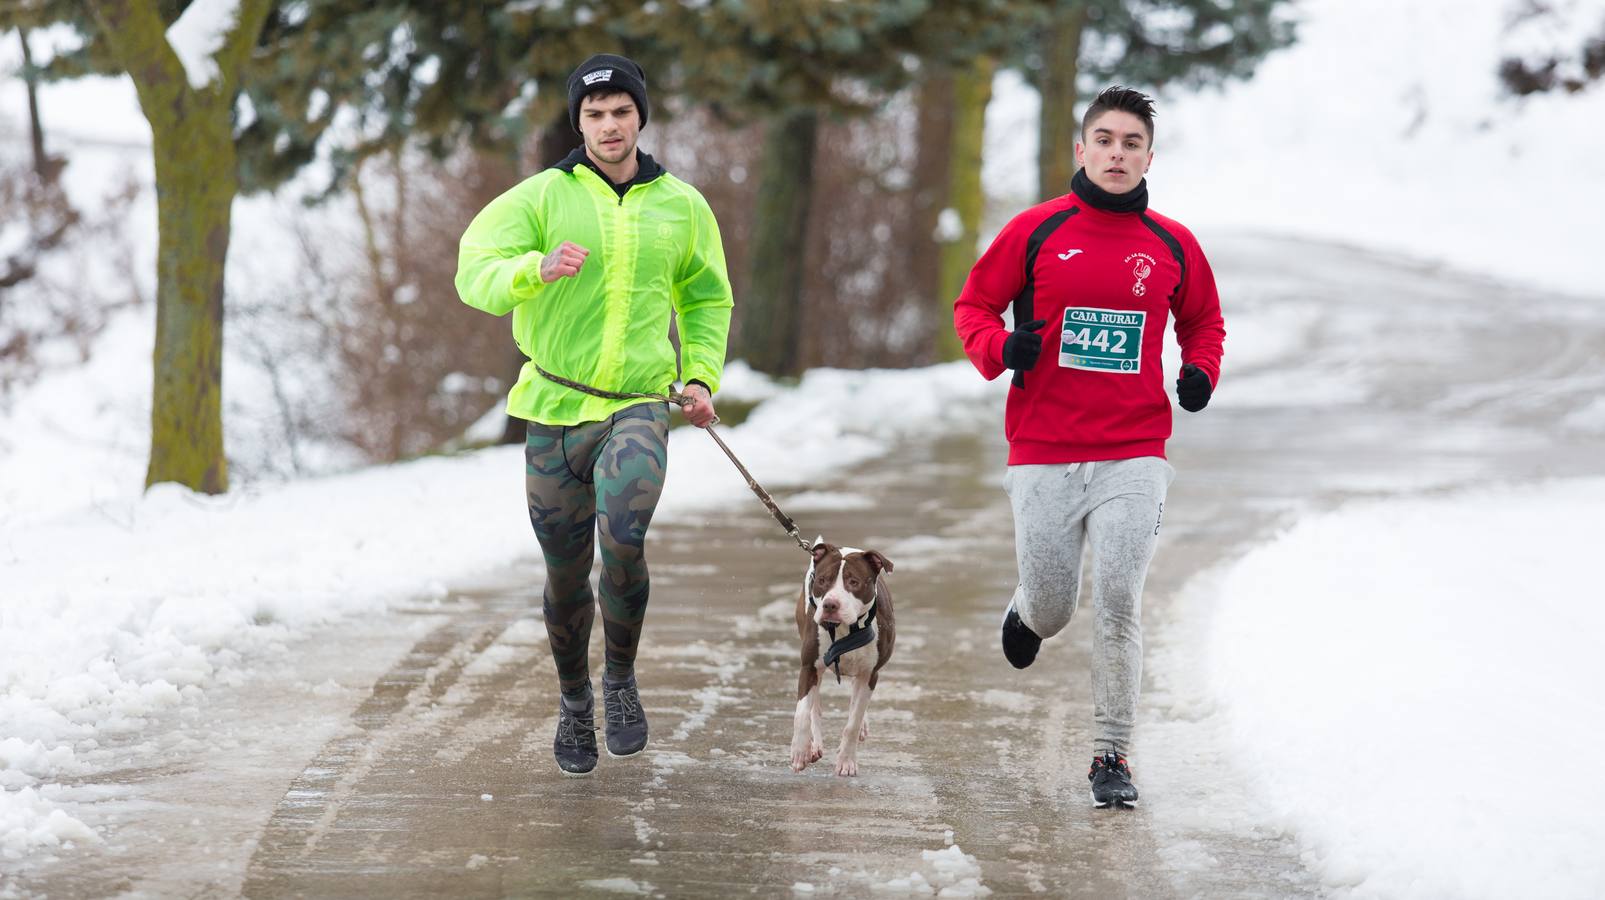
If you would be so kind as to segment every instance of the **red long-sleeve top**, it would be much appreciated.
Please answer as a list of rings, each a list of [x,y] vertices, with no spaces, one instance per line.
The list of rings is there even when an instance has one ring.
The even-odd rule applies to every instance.
[[[974,266],[954,307],[954,325],[970,360],[987,380],[1006,372],[1002,352],[1009,333],[1000,314],[1012,304],[1016,325],[1044,318],[1042,353],[1033,369],[1016,375],[1006,403],[1005,430],[1010,446],[1008,464],[1047,464],[1162,456],[1172,429],[1172,414],[1161,362],[1166,325],[1172,313],[1183,362],[1197,365],[1218,386],[1225,331],[1213,271],[1193,235],[1180,224],[1150,211],[1112,212],[1096,208],[1072,192],[1022,212],[1009,222]]]

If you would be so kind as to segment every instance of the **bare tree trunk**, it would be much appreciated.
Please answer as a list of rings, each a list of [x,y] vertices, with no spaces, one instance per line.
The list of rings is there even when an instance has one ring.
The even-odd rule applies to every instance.
[[[957,222],[949,211],[955,95],[955,77],[951,69],[933,67],[920,85],[917,100],[917,132],[919,139],[914,169],[913,246],[910,253],[908,278],[920,305],[933,311],[934,345],[938,357],[945,358],[948,333],[952,331],[952,297],[943,292],[942,261],[945,244],[958,236],[947,231]]]
[[[30,131],[34,169],[42,181],[53,181],[50,163],[46,154],[37,96],[37,88],[38,74],[34,67],[28,42],[27,30],[18,28],[18,33],[21,44],[23,63],[23,77],[25,82],[30,123]]]
[[[153,129],[158,197],[157,324],[154,363],[151,452],[145,485],[173,481],[207,493],[223,493],[228,485],[221,416],[224,286],[224,265],[229,241],[231,205],[237,190],[235,154],[227,110],[179,117],[179,121]]]
[[[538,164],[541,169],[553,166],[560,162],[573,150],[581,145],[581,139],[573,130],[568,114],[566,103],[542,131],[538,143],[539,160]]]
[[[759,371],[781,375],[797,375],[800,362],[800,338],[804,251],[812,194],[818,115],[814,110],[796,110],[772,118],[765,127],[764,148],[750,270],[752,274],[741,320],[741,342],[747,362]]]
[[[213,57],[218,67],[217,77],[202,87],[194,87],[166,37],[167,27],[154,0],[102,0],[90,6],[115,59],[133,78],[143,111],[152,129],[158,200],[157,325],[153,362],[152,433],[146,487],[169,480],[209,494],[225,492],[228,484],[221,415],[224,268],[229,240],[231,204],[238,189],[238,171],[232,133],[232,113],[241,73],[265,21],[272,0],[241,0],[233,28]]]
[[[1046,200],[1068,192],[1071,179],[1075,172],[1074,145],[1077,139],[1078,125],[1074,112],[1077,96],[1078,61],[1082,36],[1089,12],[1086,0],[1065,5],[1061,4],[1054,14],[1050,25],[1041,36],[1043,67],[1039,80],[1042,101],[1039,131],[1039,198]]]
[[[403,228],[399,221],[405,214],[405,177],[400,173],[404,163],[393,154],[388,160],[394,169],[396,205],[389,217],[393,241],[388,252],[379,243],[379,230],[382,224],[374,214],[368,201],[364,179],[370,177],[365,167],[366,159],[357,161],[352,174],[351,191],[362,228],[364,252],[367,262],[366,280],[371,285],[376,304],[373,331],[380,344],[377,362],[368,374],[370,379],[368,400],[383,408],[393,410],[397,407],[395,399],[400,393],[392,385],[394,364],[390,361],[388,348],[396,345],[397,333],[396,295],[400,286],[388,261],[398,256],[405,246]],[[405,416],[391,415],[385,419],[386,429],[381,452],[383,461],[394,462],[404,457]],[[369,449],[379,448],[378,435],[370,434],[366,436]],[[406,360],[397,360],[404,367]]]
[[[948,206],[954,211],[960,229],[954,239],[942,244],[940,290],[947,327],[938,329],[937,351],[940,358],[946,360],[963,358],[963,349],[951,324],[953,300],[957,297],[975,261],[985,197],[981,177],[981,169],[985,111],[991,99],[996,60],[982,56],[956,74],[954,81],[954,107],[948,181]]]

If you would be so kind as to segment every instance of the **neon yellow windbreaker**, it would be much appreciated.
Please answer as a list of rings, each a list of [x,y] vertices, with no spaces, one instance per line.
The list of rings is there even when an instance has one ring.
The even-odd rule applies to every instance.
[[[465,304],[496,315],[512,312],[513,335],[528,359],[509,395],[505,411],[512,416],[558,426],[603,420],[624,407],[648,401],[600,399],[551,382],[537,372],[533,363],[556,375],[609,391],[666,393],[677,376],[674,349],[668,337],[671,311],[675,314],[681,346],[678,376],[685,381],[698,380],[716,393],[722,375],[732,300],[720,235],[711,209],[697,190],[664,171],[649,155],[639,154],[641,172],[622,198],[598,173],[582,163],[583,147],[559,164],[524,180],[488,204],[471,222],[460,242],[456,287]],[[591,251],[578,275],[543,284],[537,271],[545,254],[567,239]]]

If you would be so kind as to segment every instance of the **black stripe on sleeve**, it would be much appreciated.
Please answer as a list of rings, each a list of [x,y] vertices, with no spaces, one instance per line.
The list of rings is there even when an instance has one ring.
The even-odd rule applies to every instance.
[[[1014,322],[1016,326],[1033,320],[1035,269],[1035,263],[1041,248],[1049,236],[1079,211],[1079,207],[1073,206],[1049,217],[1035,228],[1028,239],[1024,263],[1025,273],[1025,283],[1012,304]],[[1024,388],[1024,373],[1016,369],[1012,381],[1013,387]]]
[[[1178,239],[1165,229],[1144,211],[1140,216],[1141,221],[1157,236],[1166,244],[1180,269],[1180,279],[1170,299],[1173,301],[1178,293],[1183,289],[1187,278],[1187,268],[1183,250]]]

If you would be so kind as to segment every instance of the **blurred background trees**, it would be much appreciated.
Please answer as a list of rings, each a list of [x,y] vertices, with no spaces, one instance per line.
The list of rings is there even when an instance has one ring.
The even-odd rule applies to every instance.
[[[1114,80],[1144,89],[1245,76],[1265,53],[1292,40],[1287,0],[523,0],[466,3],[419,0],[118,0],[102,3],[29,0],[0,7],[0,27],[74,33],[69,50],[23,65],[24,78],[48,80],[131,70],[153,129],[159,205],[157,385],[149,479],[223,490],[218,393],[229,207],[235,194],[273,190],[339,211],[343,227],[326,232],[304,224],[285,290],[235,289],[241,318],[229,328],[269,380],[287,437],[286,473],[318,468],[298,461],[305,442],[338,442],[368,460],[404,459],[451,444],[471,421],[498,407],[521,361],[503,322],[462,308],[451,287],[457,236],[484,202],[578,146],[567,120],[564,82],[573,65],[594,51],[621,51],[644,65],[654,106],[642,146],[706,194],[720,221],[737,298],[731,354],[772,375],[794,375],[811,366],[911,366],[956,357],[949,310],[984,236],[981,135],[996,73],[1015,68],[1043,93],[1038,180],[1044,198],[1068,189],[1079,108],[1089,92]],[[215,6],[234,14],[215,49],[216,77],[199,85],[162,38],[183,16]],[[75,214],[35,193],[32,230],[39,248]],[[323,373],[313,388],[291,384],[308,368]],[[10,166],[0,177],[17,180],[28,167]],[[27,283],[25,253],[13,281]]]

